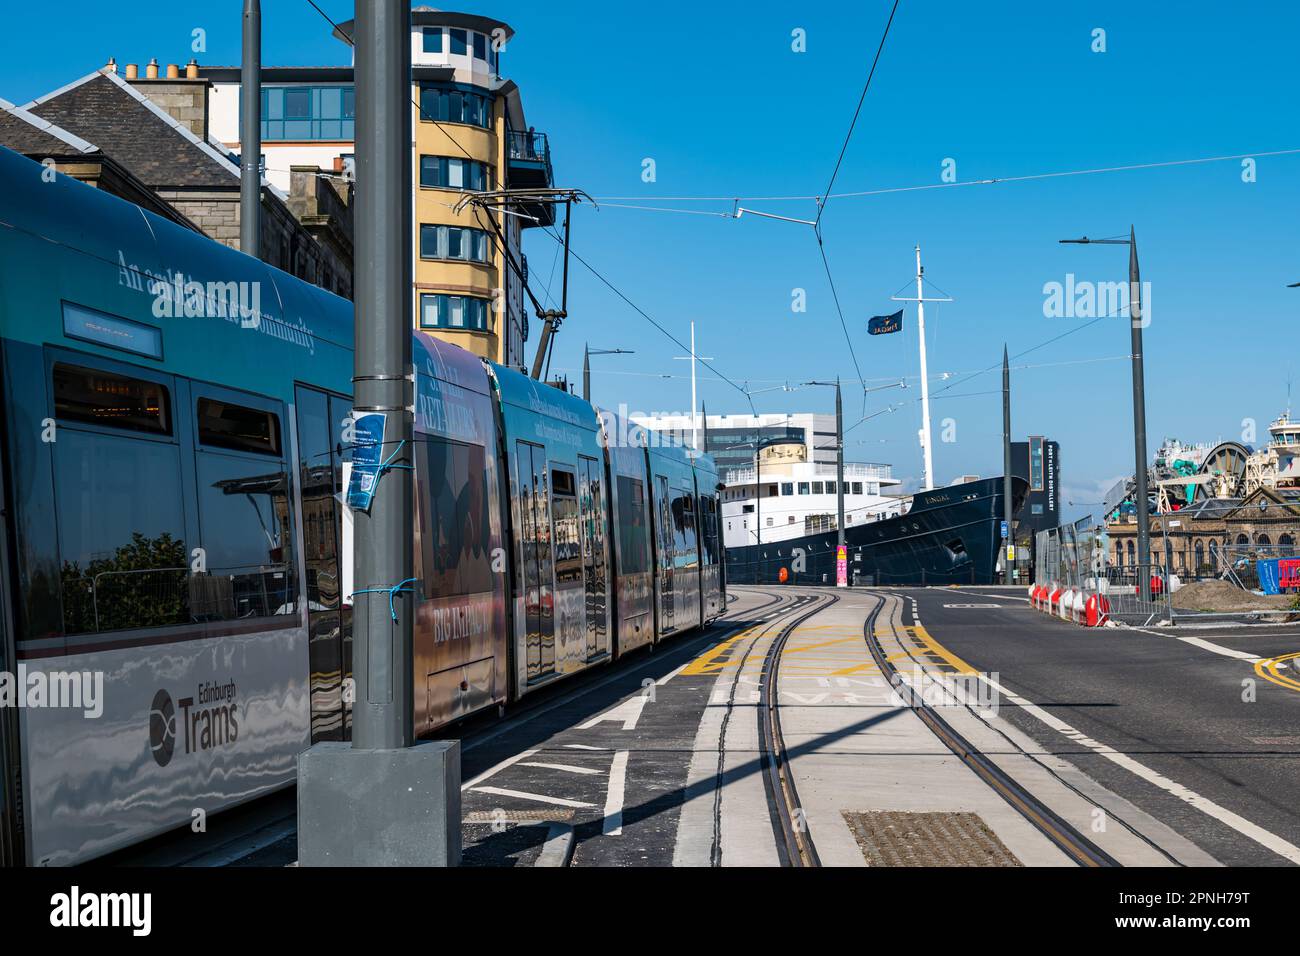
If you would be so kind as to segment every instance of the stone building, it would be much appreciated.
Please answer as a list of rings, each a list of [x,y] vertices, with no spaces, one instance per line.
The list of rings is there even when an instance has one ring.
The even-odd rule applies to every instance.
[[[240,170],[238,158],[208,132],[210,80],[200,77],[193,63],[184,72],[170,65],[162,77],[153,63],[142,78],[132,65],[121,78],[113,61],[108,66],[19,108],[6,105],[0,123],[0,143],[39,161],[51,158],[59,171],[91,183],[113,185],[115,193],[235,248],[240,248]],[[337,176],[307,167],[295,170],[289,195],[263,179],[260,259],[348,299],[352,297],[353,265],[351,185]],[[87,169],[86,150],[77,155],[73,143],[86,143],[101,159]],[[41,124],[58,129],[61,137],[36,128]],[[44,139],[33,134],[32,129],[49,134]]]
[[[1183,577],[1216,576],[1225,566],[1243,558],[1257,558],[1294,556],[1300,537],[1300,490],[1260,487],[1244,498],[1210,498],[1162,515],[1152,515],[1150,525],[1152,558],[1155,563],[1164,565],[1168,556],[1173,571]],[[1136,564],[1136,516],[1124,516],[1107,524],[1109,559],[1112,567],[1130,567]]]

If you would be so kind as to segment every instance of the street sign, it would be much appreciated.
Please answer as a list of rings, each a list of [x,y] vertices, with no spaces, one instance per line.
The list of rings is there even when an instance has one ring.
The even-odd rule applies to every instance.
[[[1008,563],[1015,560],[1015,545],[1008,545],[1006,550]]]
[[[1000,524],[1000,535],[1001,539],[1006,540],[1009,536],[1009,529],[1007,520],[1003,520]]]
[[[847,548],[844,546],[837,546],[837,587],[843,587],[847,586]]]

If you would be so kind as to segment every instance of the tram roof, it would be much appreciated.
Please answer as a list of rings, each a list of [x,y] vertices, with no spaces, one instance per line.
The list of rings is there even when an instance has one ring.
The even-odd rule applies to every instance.
[[[595,431],[600,428],[596,410],[592,405],[578,397],[535,379],[507,366],[493,362],[489,362],[503,402],[527,411]]]
[[[0,181],[7,183],[0,204],[0,222],[49,242],[82,253],[127,272],[139,272],[149,279],[179,275],[186,281],[223,283],[255,280],[268,285],[274,294],[261,296],[263,313],[292,327],[307,326],[314,337],[351,350],[353,343],[353,303],[241,252],[145,210],[134,204],[59,173],[49,181],[47,167],[0,145]]]
[[[422,371],[445,382],[485,395],[491,394],[487,371],[481,359],[464,349],[439,339],[429,333],[417,330],[414,335],[414,353],[413,360]]]

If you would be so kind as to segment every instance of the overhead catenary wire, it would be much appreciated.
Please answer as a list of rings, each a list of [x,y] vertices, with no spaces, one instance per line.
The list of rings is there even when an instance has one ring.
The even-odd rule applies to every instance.
[[[1300,154],[1300,147],[1274,150],[1245,152],[1227,155],[1128,164],[1029,174],[991,177],[953,182],[929,183],[844,192],[824,196],[815,194],[754,196],[726,195],[683,195],[650,197],[659,202],[794,202],[801,201],[824,202],[830,199],[852,199],[907,192],[1020,182],[1162,168],[1294,155]],[[648,209],[653,207],[633,205],[614,205],[619,201],[634,201],[647,199],[645,195],[593,196],[602,207]],[[654,207],[654,211],[677,211]],[[728,214],[723,218],[734,218]]]

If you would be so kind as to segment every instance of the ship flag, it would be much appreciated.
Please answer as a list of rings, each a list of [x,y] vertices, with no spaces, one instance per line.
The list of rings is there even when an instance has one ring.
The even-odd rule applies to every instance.
[[[902,328],[903,310],[902,309],[890,315],[876,316],[871,318],[868,323],[868,333],[872,335],[889,334],[899,332]]]

